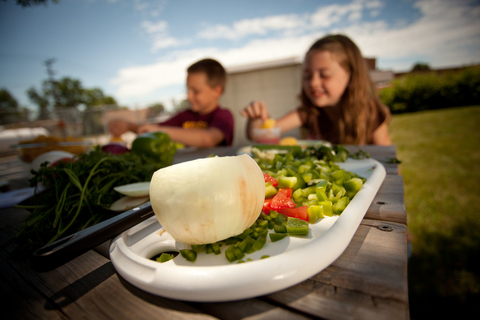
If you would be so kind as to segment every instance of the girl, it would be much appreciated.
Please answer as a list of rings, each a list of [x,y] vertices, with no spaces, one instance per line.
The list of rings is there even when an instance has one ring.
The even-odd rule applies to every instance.
[[[325,140],[335,144],[362,144],[391,145],[387,125],[390,118],[389,110],[380,102],[373,84],[370,79],[366,64],[359,49],[348,37],[341,35],[332,35],[322,38],[313,44],[306,54],[303,67],[303,78],[302,91],[300,97],[301,105],[297,108],[276,121],[276,126],[281,128],[282,133],[298,127],[302,128],[308,139]],[[269,116],[268,109],[262,101],[255,101],[241,111],[242,115],[248,118],[247,129],[247,138],[252,139],[252,128],[258,128]]]

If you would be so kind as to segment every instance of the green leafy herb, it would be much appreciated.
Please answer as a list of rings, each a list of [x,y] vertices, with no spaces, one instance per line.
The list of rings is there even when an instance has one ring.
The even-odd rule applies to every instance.
[[[31,212],[24,221],[24,225],[14,239],[16,244],[15,253],[19,255],[30,254],[35,250],[60,238],[81,230],[119,214],[106,209],[115,201],[123,196],[115,191],[112,187],[136,182],[149,181],[155,171],[171,163],[162,163],[147,156],[131,152],[120,155],[105,154],[99,147],[69,162],[62,162],[54,167],[47,167],[47,163],[42,164],[38,171],[31,171],[35,175],[29,181],[31,186],[37,190],[41,185],[45,186],[45,190],[35,195],[20,207],[26,209]]]

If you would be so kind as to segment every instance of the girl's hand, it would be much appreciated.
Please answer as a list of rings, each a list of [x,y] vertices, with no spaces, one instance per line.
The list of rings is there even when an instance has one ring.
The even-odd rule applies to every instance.
[[[239,113],[243,116],[252,120],[257,119],[258,119],[262,120],[262,124],[265,120],[269,119],[269,113],[267,108],[263,101],[253,101]]]

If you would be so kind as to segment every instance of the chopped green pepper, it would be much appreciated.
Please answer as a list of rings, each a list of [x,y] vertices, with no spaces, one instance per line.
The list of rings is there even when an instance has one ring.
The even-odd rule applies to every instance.
[[[195,262],[195,261],[197,257],[197,253],[193,250],[183,249],[185,250],[179,250],[180,253],[186,260],[191,262]]]
[[[284,239],[288,234],[286,233],[270,233],[269,236],[272,242],[274,242]]]
[[[345,209],[347,206],[349,202],[349,198],[345,196],[345,197],[340,198],[333,206],[333,213],[337,215],[341,214]]]
[[[163,253],[155,260],[158,262],[163,263],[173,259],[174,257],[174,255],[173,254]]]
[[[296,218],[288,217],[286,227],[287,231],[289,234],[300,235],[304,235],[309,233],[309,223],[303,220]]]

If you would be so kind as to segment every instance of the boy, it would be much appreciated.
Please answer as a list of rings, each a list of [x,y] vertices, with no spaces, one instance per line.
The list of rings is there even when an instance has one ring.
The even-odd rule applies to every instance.
[[[203,59],[190,66],[187,70],[187,98],[192,108],[179,113],[163,123],[139,125],[121,120],[112,121],[109,126],[110,133],[114,136],[117,137],[129,130],[140,134],[145,132],[162,131],[168,134],[173,141],[189,146],[200,147],[213,147],[218,145],[227,146],[231,145],[233,140],[234,121],[233,116],[229,110],[221,108],[218,104],[218,100],[224,92],[226,81],[226,71],[220,63],[212,59]]]

